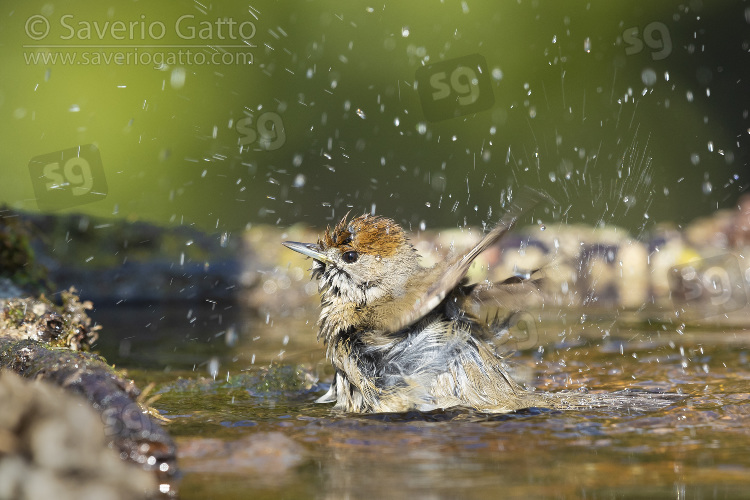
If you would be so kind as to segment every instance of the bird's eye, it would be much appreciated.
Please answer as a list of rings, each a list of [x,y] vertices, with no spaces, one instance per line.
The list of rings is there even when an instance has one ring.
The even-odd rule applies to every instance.
[[[342,260],[346,263],[350,264],[355,262],[358,260],[359,254],[355,251],[349,251],[342,254]]]

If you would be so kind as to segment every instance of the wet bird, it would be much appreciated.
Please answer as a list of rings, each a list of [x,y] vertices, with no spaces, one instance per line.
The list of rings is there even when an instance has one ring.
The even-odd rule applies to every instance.
[[[484,296],[506,293],[521,278],[512,278],[500,284],[469,284],[465,276],[475,258],[507,234],[519,218],[540,202],[549,199],[543,194],[528,189],[491,231],[469,252],[429,267],[420,265],[419,256],[402,228],[392,220],[381,216],[365,215],[350,219],[346,216],[332,228],[328,227],[317,243],[283,242],[286,247],[312,258],[312,275],[319,280],[321,303],[318,339],[325,343],[327,356],[336,371],[330,389],[318,402],[335,402],[335,409],[358,413],[423,411],[465,406],[482,412],[501,413],[532,407],[571,409],[587,407],[622,407],[652,409],[668,404],[668,400],[629,394],[589,394],[573,392],[552,393],[528,390],[511,378],[496,347],[495,340],[507,332],[507,322],[496,317],[491,321],[482,321],[477,313]]]

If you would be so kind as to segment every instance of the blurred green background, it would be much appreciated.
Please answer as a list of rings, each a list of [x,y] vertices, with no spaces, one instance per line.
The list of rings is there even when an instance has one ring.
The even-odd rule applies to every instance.
[[[191,2],[4,2],[0,8],[0,145],[0,202],[21,210],[38,211],[40,177],[29,174],[31,158],[88,144],[98,147],[107,187],[106,197],[57,211],[153,221],[164,225],[191,224],[211,232],[233,232],[255,223],[324,225],[348,212],[376,211],[415,228],[482,223],[497,218],[504,199],[524,184],[540,187],[559,199],[564,221],[620,224],[636,232],[654,222],[673,221],[680,224],[734,203],[750,181],[748,150],[750,135],[750,1],[689,2],[520,0],[511,2],[224,2],[220,4]],[[428,122],[414,77],[419,67],[479,53],[486,61],[495,104],[479,112]],[[81,182],[80,171],[70,170],[71,183]],[[132,58],[115,63],[114,54]],[[182,50],[183,60],[168,60]],[[219,64],[205,64],[214,54]]]

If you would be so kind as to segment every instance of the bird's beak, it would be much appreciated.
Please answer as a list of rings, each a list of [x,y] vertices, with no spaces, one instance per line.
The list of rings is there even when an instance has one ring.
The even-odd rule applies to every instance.
[[[282,243],[283,245],[290,249],[312,258],[322,263],[329,264],[333,262],[328,257],[317,249],[318,248],[316,244],[303,243],[297,242],[287,241]]]

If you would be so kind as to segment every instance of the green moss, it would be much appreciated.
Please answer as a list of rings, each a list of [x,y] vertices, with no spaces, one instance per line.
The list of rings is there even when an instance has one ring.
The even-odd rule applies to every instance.
[[[38,291],[42,291],[49,288],[47,280],[47,270],[35,262],[34,252],[31,245],[32,231],[30,224],[8,210],[0,208],[0,276],[8,278],[18,285],[30,287]]]
[[[93,307],[89,301],[81,302],[72,289],[61,294],[62,301],[60,305],[54,304],[42,294],[39,298],[28,298],[0,299],[0,338],[4,337],[17,340],[29,339],[45,342],[50,347],[61,347],[77,350],[88,350],[98,336],[99,326],[93,326],[86,312]]]
[[[17,306],[12,305],[12,303],[8,303],[6,307],[4,312],[9,322],[17,326],[21,325],[23,323],[25,316],[25,312],[23,307]]]

